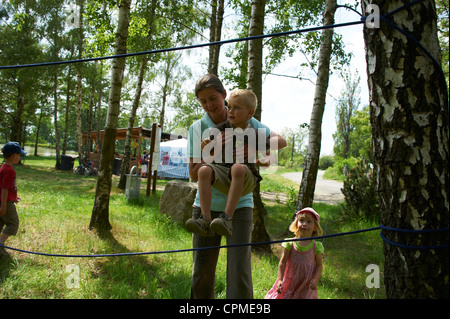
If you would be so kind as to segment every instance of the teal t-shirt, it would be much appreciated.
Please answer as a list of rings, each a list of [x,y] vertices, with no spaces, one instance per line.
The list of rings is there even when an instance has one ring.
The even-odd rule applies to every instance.
[[[189,129],[187,148],[188,158],[201,159],[201,150],[200,145],[202,140],[209,137],[209,129],[217,125],[211,120],[207,112],[203,117],[192,124]],[[224,194],[212,187],[211,190],[212,194],[211,209],[213,211],[224,211],[226,206],[227,199],[227,195]],[[254,208],[253,199],[253,194],[250,193],[241,197],[239,202],[237,208],[249,207]],[[264,130],[267,137],[271,134],[269,128],[252,117],[249,121],[249,124],[254,128],[258,130]],[[199,195],[198,190],[196,196],[194,203],[194,206],[200,207]]]

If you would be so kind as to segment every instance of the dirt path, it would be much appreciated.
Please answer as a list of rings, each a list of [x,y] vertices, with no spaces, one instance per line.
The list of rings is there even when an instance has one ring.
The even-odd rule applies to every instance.
[[[339,203],[344,201],[344,196],[340,190],[343,186],[344,183],[333,180],[328,180],[323,178],[324,171],[320,170],[319,169],[316,183],[314,201],[323,203],[334,204]],[[277,194],[265,192],[261,192],[261,196],[266,199],[273,200],[279,199],[282,202],[286,202],[286,194]],[[301,172],[299,173],[286,173],[281,176],[287,178],[296,182],[300,185],[302,174]]]
[[[336,204],[344,201],[344,196],[340,190],[343,186],[344,183],[333,180],[329,180],[323,179],[324,171],[320,170],[319,169],[316,184],[314,202],[317,202],[331,204]],[[261,198],[272,201],[278,201],[283,203],[287,203],[287,195],[283,193],[267,192],[261,192]],[[286,173],[281,176],[287,178],[296,182],[300,185],[302,173]],[[157,190],[164,190],[164,186],[160,185],[157,185]]]

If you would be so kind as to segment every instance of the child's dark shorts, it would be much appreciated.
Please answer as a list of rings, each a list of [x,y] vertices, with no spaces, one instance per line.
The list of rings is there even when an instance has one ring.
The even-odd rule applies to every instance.
[[[4,216],[0,216],[0,233],[3,229],[3,234],[7,235],[14,236],[16,235],[19,227],[19,220],[17,212],[15,203],[13,202],[7,202],[6,212]]]

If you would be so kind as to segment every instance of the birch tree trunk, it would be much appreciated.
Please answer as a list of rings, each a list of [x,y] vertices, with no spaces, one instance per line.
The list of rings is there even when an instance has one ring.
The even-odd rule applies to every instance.
[[[108,107],[100,166],[97,182],[95,200],[90,222],[89,229],[95,229],[100,232],[109,231],[111,227],[109,220],[109,203],[112,180],[112,171],[115,149],[115,145],[118,121],[120,109],[121,92],[126,59],[124,58],[114,58],[111,72],[110,89],[108,103]],[[118,26],[115,45],[115,55],[125,54],[127,47],[128,30],[129,24],[131,0],[122,0],[119,5],[119,15]]]
[[[214,0],[211,5],[212,9],[211,11],[210,28],[210,42],[216,42],[221,40],[221,34],[223,18],[224,10],[224,0]],[[209,46],[209,58],[208,73],[218,75],[218,69],[220,50],[220,45]]]
[[[319,54],[318,74],[315,87],[314,102],[310,122],[308,151],[306,158],[296,206],[296,211],[303,209],[305,207],[312,207],[316,182],[318,169],[318,165],[321,147],[321,137],[322,139],[321,128],[325,106],[326,94],[329,82],[330,61],[332,49],[333,28],[323,30]],[[337,6],[336,0],[327,0],[325,5],[324,20],[324,25],[330,25],[334,24],[334,16]]]
[[[263,43],[262,39],[250,40],[248,46],[249,50],[248,55],[248,61],[247,84],[248,89],[254,92],[258,100],[258,105],[254,117],[261,121],[262,81],[263,51]],[[253,192],[254,208],[253,213],[253,219],[252,242],[270,241],[270,237],[266,230],[264,222],[264,217],[265,209],[260,194],[260,185],[258,182],[255,189]],[[252,0],[252,5],[249,32],[249,37],[263,34],[264,24],[265,0]],[[260,247],[253,247],[266,252],[271,252],[269,245],[263,245]]]
[[[377,187],[382,225],[403,230],[434,230],[449,227],[449,170],[449,117],[447,89],[440,66],[441,55],[437,35],[435,1],[423,1],[403,9],[388,17],[391,21],[418,40],[435,59],[438,65],[434,64],[417,45],[387,23],[381,20],[378,27],[365,29],[366,56],[370,99],[370,113],[374,150],[375,170],[377,174]],[[415,249],[400,247],[384,241],[385,264],[383,269],[387,298],[449,298],[449,248]],[[438,246],[448,242],[448,230],[444,232],[408,233],[393,231],[383,231],[383,235],[390,241],[407,246]],[[409,1],[375,1],[371,4],[376,5],[382,15],[400,7]],[[363,5],[363,13],[367,8]]]
[[[163,73],[164,75],[164,84],[162,87],[162,95],[161,110],[160,114],[159,123],[161,126],[161,130],[162,132],[164,127],[165,121],[164,122],[165,117],[165,114],[167,99],[170,89],[169,85],[170,81],[171,76],[172,78],[171,70],[173,66],[172,63],[175,65],[177,62],[172,60],[174,59],[178,59],[170,52],[167,53],[167,58],[165,68]]]
[[[101,127],[102,102],[103,88],[102,84],[103,80],[103,61],[100,61],[100,69],[99,74],[100,74],[98,82],[99,84],[97,108],[97,119],[96,128],[97,136],[96,140],[98,156],[99,163],[101,159],[102,143],[100,135],[101,135],[100,130],[101,132],[100,125]]]
[[[81,116],[82,110],[82,63],[77,63],[77,94],[76,117],[77,141],[78,158],[80,166],[81,164],[83,153],[82,148],[83,144],[82,137]],[[83,22],[84,0],[81,0],[80,3],[79,26],[79,37],[78,54],[78,58],[81,59],[82,57],[84,36],[83,35]]]
[[[126,174],[129,174],[130,166],[131,148],[132,138],[131,137],[136,115],[137,110],[139,106],[142,90],[142,86],[147,65],[148,59],[148,55],[142,57],[140,63],[138,79],[135,96],[132,107],[131,113],[129,119],[127,131],[126,135],[125,146],[124,145],[125,150],[124,157],[121,164],[120,178],[118,188],[124,190],[126,186]]]
[[[14,119],[11,131],[11,141],[17,141],[20,145],[24,146],[22,141],[23,121],[23,115],[25,111],[24,96],[24,82],[21,78],[20,71],[19,71],[16,78],[17,88],[17,108],[15,114],[13,115]]]
[[[132,139],[131,137],[136,115],[137,110],[139,106],[142,92],[142,88],[146,72],[149,59],[149,55],[143,55],[140,60],[138,77],[135,96],[133,102],[131,113],[129,119],[124,148],[125,150],[123,159],[121,165],[120,174],[120,178],[118,186],[119,189],[125,190],[126,186],[126,175],[130,169],[131,147]],[[148,33],[144,41],[149,45],[152,43],[153,29],[155,21],[155,16],[156,8],[158,4],[158,0],[152,0],[151,5],[151,9],[149,18],[149,22],[147,25]]]
[[[41,107],[40,112],[38,123],[36,130],[36,135],[34,151],[34,156],[38,156],[38,148],[40,132],[42,120],[44,114],[43,107]]]
[[[58,127],[58,76],[56,72],[54,75],[54,85],[53,89],[54,99],[54,115],[55,136],[55,140],[56,162],[55,167],[58,171],[59,170],[61,165],[61,161],[60,140],[60,133]]]
[[[95,67],[94,80],[91,87],[89,106],[88,113],[88,117],[86,133],[86,139],[85,150],[86,148],[85,154],[86,158],[90,159],[90,153],[92,149],[92,141],[91,136],[92,122],[93,114],[94,102],[96,86],[96,69],[97,61],[95,61]]]
[[[69,67],[67,75],[67,86],[66,97],[65,114],[65,118],[64,137],[63,141],[62,154],[66,156],[67,146],[68,133],[69,123],[69,111],[70,107],[71,87],[71,75],[72,65],[69,65]]]

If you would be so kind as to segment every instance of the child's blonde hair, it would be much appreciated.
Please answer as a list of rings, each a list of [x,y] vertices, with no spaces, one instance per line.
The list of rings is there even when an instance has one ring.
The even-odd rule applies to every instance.
[[[252,91],[244,89],[234,89],[230,94],[229,98],[234,97],[240,97],[245,100],[246,104],[245,106],[249,109],[253,109],[256,110],[257,106],[257,101],[258,101],[256,96]]]
[[[297,221],[300,216],[308,215],[313,216],[313,218],[316,228],[312,233],[312,237],[322,236],[323,235],[323,231],[320,225],[320,217],[318,213],[314,211],[314,209],[307,207],[296,213],[296,217],[289,227],[289,230],[294,233],[298,238],[299,236],[299,232],[298,223]]]

